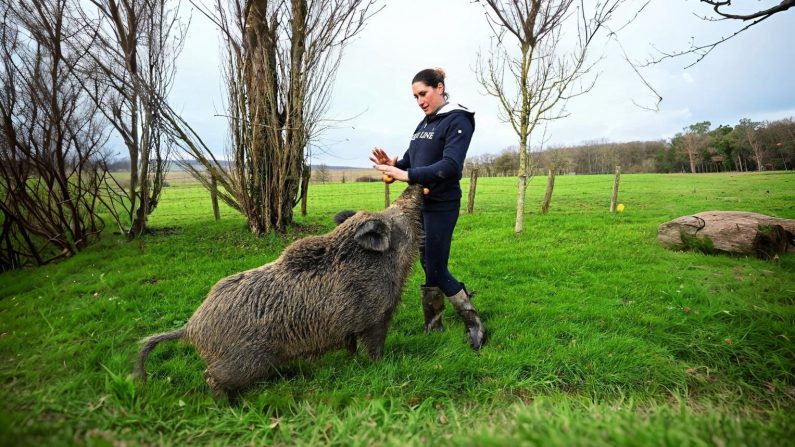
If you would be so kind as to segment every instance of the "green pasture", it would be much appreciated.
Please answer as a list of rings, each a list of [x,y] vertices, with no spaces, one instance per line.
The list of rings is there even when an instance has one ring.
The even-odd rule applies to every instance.
[[[547,179],[535,177],[529,185],[524,235],[514,235],[515,178],[480,178],[474,214],[461,213],[453,244],[450,270],[476,292],[475,302],[492,337],[479,354],[470,352],[462,325],[448,305],[444,333],[424,334],[418,292],[423,277],[418,267],[410,279],[388,335],[384,358],[372,363],[362,351],[352,357],[342,351],[284,366],[276,376],[246,392],[238,406],[214,401],[202,378],[203,363],[190,346],[180,342],[162,343],[148,359],[149,382],[134,383],[129,376],[141,337],[183,326],[213,284],[224,276],[272,261],[293,239],[330,230],[334,213],[344,208],[378,210],[384,206],[384,186],[379,183],[311,184],[307,213],[287,235],[251,236],[242,217],[222,204],[221,221],[214,221],[208,193],[190,182],[171,182],[150,221],[155,233],[130,243],[109,228],[97,245],[57,265],[0,274],[0,445],[356,445],[540,445],[544,446],[597,445],[791,445],[795,436],[795,255],[772,261],[666,250],[656,243],[657,225],[680,216],[707,210],[744,210],[795,219],[795,173],[737,173],[685,175],[623,174],[618,201],[625,205],[624,213],[608,213],[613,176],[558,176],[549,214],[538,213]]]

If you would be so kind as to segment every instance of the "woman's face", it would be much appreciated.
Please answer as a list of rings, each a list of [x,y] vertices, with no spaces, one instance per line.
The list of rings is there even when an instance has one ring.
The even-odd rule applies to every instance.
[[[444,92],[444,87],[442,83],[440,83],[435,87],[428,86],[423,81],[417,81],[412,84],[413,95],[416,100],[418,105],[427,116],[435,112],[445,103]]]

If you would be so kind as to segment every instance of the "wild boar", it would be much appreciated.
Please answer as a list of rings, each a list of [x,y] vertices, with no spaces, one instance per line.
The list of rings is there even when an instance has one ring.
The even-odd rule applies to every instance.
[[[144,340],[136,362],[134,376],[142,380],[146,379],[145,362],[150,351],[163,340],[185,339],[193,345],[206,363],[205,380],[215,394],[234,394],[267,377],[274,367],[295,359],[312,357],[334,349],[347,348],[353,355],[359,338],[372,359],[378,359],[383,353],[386,333],[409,273],[417,258],[422,237],[421,213],[422,199],[421,186],[412,185],[386,210],[379,212],[340,213],[336,218],[340,224],[328,234],[303,238],[289,245],[278,259],[260,267],[229,276],[218,282],[184,327],[175,331],[151,336]]]

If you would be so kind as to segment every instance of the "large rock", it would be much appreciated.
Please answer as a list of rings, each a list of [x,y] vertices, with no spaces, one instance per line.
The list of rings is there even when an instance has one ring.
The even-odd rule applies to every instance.
[[[671,249],[692,249],[710,253],[726,253],[749,254],[768,259],[787,252],[795,252],[795,220],[778,218],[756,213],[733,211],[706,211],[693,215],[680,217],[659,226],[658,239],[661,244]]]

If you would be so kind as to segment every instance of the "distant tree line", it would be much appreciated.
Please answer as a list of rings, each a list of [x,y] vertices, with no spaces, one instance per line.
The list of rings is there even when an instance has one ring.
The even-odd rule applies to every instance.
[[[531,153],[533,174],[544,174],[550,169],[559,174],[604,174],[613,172],[618,164],[624,173],[648,173],[750,171],[789,170],[795,168],[795,123],[791,117],[775,121],[756,122],[749,119],[743,119],[735,126],[721,125],[712,129],[709,121],[695,123],[686,127],[669,140],[622,142],[596,141],[569,147],[557,147]],[[467,158],[465,165],[465,172],[477,168],[480,176],[515,176],[519,168],[519,150],[513,145],[496,154],[488,153]]]

